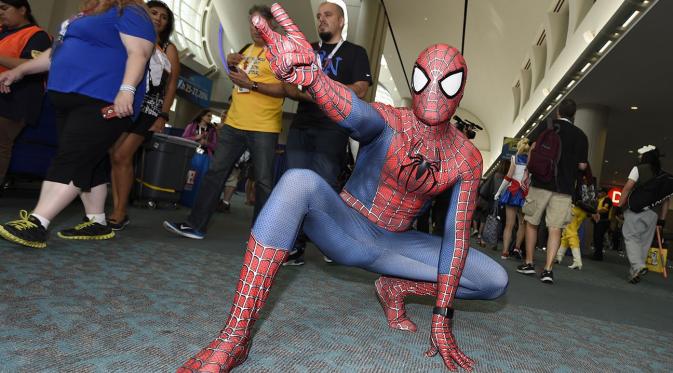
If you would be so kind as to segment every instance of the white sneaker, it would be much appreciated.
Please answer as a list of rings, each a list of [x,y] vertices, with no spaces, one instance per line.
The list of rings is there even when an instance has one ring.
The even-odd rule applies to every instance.
[[[327,263],[333,263],[333,260],[327,257],[328,256],[323,256],[324,261]]]

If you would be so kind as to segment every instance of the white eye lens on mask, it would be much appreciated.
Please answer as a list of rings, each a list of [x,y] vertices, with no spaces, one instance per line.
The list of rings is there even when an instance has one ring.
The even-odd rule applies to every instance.
[[[461,88],[463,79],[463,71],[459,69],[459,71],[451,73],[440,81],[440,86],[443,93],[449,98],[451,98],[455,96]]]
[[[415,93],[419,93],[423,91],[423,89],[429,84],[429,79],[423,70],[419,66],[414,66],[412,78],[412,87]]]

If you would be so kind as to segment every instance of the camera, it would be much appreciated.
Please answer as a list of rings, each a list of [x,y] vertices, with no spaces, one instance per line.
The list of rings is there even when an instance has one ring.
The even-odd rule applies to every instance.
[[[476,137],[476,131],[480,131],[484,128],[468,120],[465,120],[456,115],[454,117],[456,128],[464,134],[467,138],[471,140]]]

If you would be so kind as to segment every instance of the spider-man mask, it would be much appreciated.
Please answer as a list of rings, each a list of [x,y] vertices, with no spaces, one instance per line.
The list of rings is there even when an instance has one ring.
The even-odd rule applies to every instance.
[[[467,66],[463,57],[457,49],[446,44],[436,44],[430,46],[421,52],[414,66],[412,77],[412,105],[415,116],[424,123],[432,126],[447,123],[454,114],[462,97],[467,74]]]

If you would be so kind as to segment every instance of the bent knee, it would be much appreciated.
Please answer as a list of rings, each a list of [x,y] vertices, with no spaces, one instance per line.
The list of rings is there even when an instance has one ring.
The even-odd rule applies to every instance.
[[[321,182],[325,183],[323,179],[314,171],[306,169],[287,169],[277,184],[276,188],[296,190],[301,190],[309,192],[315,192],[320,186]]]
[[[508,285],[509,280],[508,275],[506,271],[502,266],[498,265],[498,266],[492,269],[487,280],[483,289],[487,299],[495,299],[501,297],[506,292]]]

